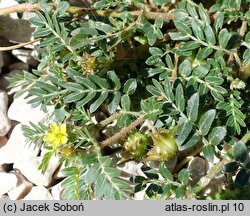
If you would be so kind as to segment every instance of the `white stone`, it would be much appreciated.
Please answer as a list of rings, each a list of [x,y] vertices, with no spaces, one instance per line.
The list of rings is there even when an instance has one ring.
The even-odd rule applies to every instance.
[[[132,160],[121,164],[116,167],[123,172],[122,173],[121,175],[126,177],[126,176],[128,177],[136,175],[144,175],[142,171],[141,170],[141,166],[143,165],[142,163],[138,163]]]
[[[23,62],[29,64],[27,65],[37,66],[38,62],[34,57],[35,57],[37,53],[36,52],[35,50],[17,49],[15,50],[13,50],[12,53],[13,55]]]
[[[48,118],[53,109],[52,107],[48,107],[48,113],[44,113],[41,109],[41,106],[36,107],[34,108],[29,104],[27,103],[33,98],[29,97],[27,99],[27,93],[25,93],[25,94],[15,99],[14,100],[12,104],[10,106],[8,112],[8,117],[12,120],[18,121],[24,125],[29,125],[29,122],[33,122],[35,124]]]
[[[56,179],[61,179],[67,177],[65,174],[64,175],[62,171],[65,167],[64,164],[65,163],[61,164],[55,172],[53,178]]]
[[[1,2],[0,7],[1,8],[10,7],[11,6],[18,5],[18,1],[12,0],[0,0],[0,4]]]
[[[215,194],[218,192],[219,192],[220,189],[225,188],[225,187],[228,183],[225,175],[222,171],[218,173],[209,183],[200,194],[202,196],[214,195]]]
[[[23,200],[53,200],[53,198],[49,191],[44,187],[42,186],[37,186],[33,187],[29,194],[22,199]]]
[[[199,157],[195,157],[189,162],[188,167],[188,169],[190,173],[191,183],[191,185],[195,185],[203,176],[205,176],[207,169],[206,162],[203,158]]]
[[[164,162],[166,167],[167,167],[168,170],[172,172],[174,169],[177,163],[177,156],[175,156],[169,160]],[[150,161],[146,162],[146,165],[152,168],[157,169],[159,168],[161,162],[159,161]]]
[[[8,96],[6,92],[0,90],[0,136],[3,136],[7,134],[11,127],[11,125],[10,121],[7,116],[8,99]]]
[[[0,172],[0,177],[1,181],[0,186],[0,195],[3,195],[8,192],[12,189],[15,188],[18,182],[18,180],[15,174],[11,173]]]
[[[8,141],[0,150],[0,164],[7,163],[15,163],[21,161],[25,159],[33,156],[37,156],[39,149],[33,144],[29,145],[26,141],[26,137],[24,137],[21,124],[18,124],[13,130],[10,137]]]
[[[27,158],[20,162],[14,164],[14,168],[19,169],[22,174],[31,182],[38,186],[49,186],[52,182],[53,178],[52,177],[55,171],[58,167],[60,163],[59,162],[59,158],[52,156],[47,169],[45,173],[43,175],[41,171],[42,170],[38,170],[42,160],[42,157],[33,157]]]
[[[0,200],[10,200],[10,198],[6,195],[2,195],[1,197],[0,195]]]
[[[15,170],[15,173],[18,179],[18,182],[17,187],[14,188],[8,192],[8,195],[11,200],[18,200],[23,198],[29,193],[32,188],[33,184],[26,179],[19,171]]]
[[[144,200],[145,192],[146,189],[143,190],[138,192],[134,194],[134,200]]]
[[[63,200],[63,194],[64,188],[63,190],[61,182],[55,185],[51,188],[51,193],[53,197],[54,200]]]

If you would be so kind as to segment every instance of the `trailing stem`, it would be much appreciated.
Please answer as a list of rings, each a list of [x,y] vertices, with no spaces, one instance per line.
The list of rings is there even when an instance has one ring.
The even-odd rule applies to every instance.
[[[141,116],[133,122],[127,127],[123,129],[119,132],[113,136],[100,143],[101,147],[103,148],[111,144],[112,144],[128,134],[128,133],[142,123],[143,123],[144,119],[144,115]]]
[[[68,9],[68,13],[85,14],[98,16],[109,17],[117,17],[117,18],[121,17],[124,12],[119,12],[108,10],[99,10],[88,8],[78,7],[74,6],[70,6]],[[8,7],[0,9],[0,16],[7,15],[11,13],[19,12],[34,11],[41,10],[40,4],[38,3],[34,4],[30,3],[24,3],[17,5]],[[131,11],[127,13],[129,13],[133,16],[135,17],[144,16],[145,18],[154,20],[155,19],[164,19],[171,20],[174,18],[174,14],[170,13],[152,12],[144,12],[137,10],[139,11]]]

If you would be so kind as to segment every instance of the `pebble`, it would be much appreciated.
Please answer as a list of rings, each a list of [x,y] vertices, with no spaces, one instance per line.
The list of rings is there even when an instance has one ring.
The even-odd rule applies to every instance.
[[[6,92],[0,90],[0,124],[1,122],[0,127],[0,137],[6,135],[10,129],[11,128],[11,124],[6,112],[7,112],[8,102],[8,96]]]
[[[171,172],[173,171],[177,163],[177,157],[175,156],[169,160],[164,162],[166,167],[167,167],[167,169]],[[146,164],[147,166],[157,169],[159,168],[161,162],[159,161],[148,161]]]
[[[2,136],[1,138],[0,136],[0,148],[4,146],[7,142],[8,140],[6,136]]]
[[[62,183],[61,182],[55,185],[51,188],[51,193],[53,197],[54,200],[63,200],[63,191],[64,191],[62,187]]]
[[[10,198],[6,195],[1,195],[0,198],[0,200],[10,200]]]
[[[62,170],[65,168],[64,163],[62,165],[61,163],[55,172],[53,176],[54,179],[61,179],[67,177],[65,174],[63,174]]]
[[[17,176],[18,180],[18,182],[17,187],[14,188],[8,192],[8,195],[11,200],[19,200],[23,198],[29,193],[33,186],[33,184],[26,179],[18,170],[13,170],[15,171],[11,171]]]
[[[26,141],[26,137],[24,137],[22,128],[21,124],[18,124],[13,130],[9,139],[7,143],[1,148],[0,149],[0,164],[8,163],[6,164],[15,163],[21,161],[25,159],[33,156],[37,156],[39,149],[34,144],[28,145]]]
[[[8,192],[12,189],[16,187],[18,182],[18,180],[15,174],[11,173],[0,172],[0,177],[1,181],[0,186],[0,196],[3,195]]]
[[[29,93],[25,93],[25,94],[17,98],[15,98],[13,102],[10,106],[8,112],[8,117],[12,120],[14,120],[23,124],[24,125],[29,125],[29,122],[36,124],[39,122],[43,121],[43,120],[48,118],[53,109],[52,107],[48,107],[48,113],[46,113],[41,110],[41,106],[38,106],[34,108],[27,102],[31,100],[31,97],[27,98],[28,94]]]
[[[38,61],[35,58],[37,52],[33,50],[25,49],[19,49],[17,50],[13,50],[12,53],[15,57],[23,62],[29,64],[27,65],[36,66],[38,65]]]
[[[32,157],[24,159],[24,160],[14,164],[14,168],[18,169],[28,180],[38,186],[51,186],[49,185],[53,184],[53,179],[52,177],[55,171],[58,167],[60,163],[59,162],[59,158],[52,156],[47,169],[45,173],[43,175],[41,171],[42,170],[38,170],[42,160],[42,157]]]
[[[21,200],[53,200],[53,198],[50,192],[49,191],[49,190],[42,186],[35,186],[35,188],[34,186],[30,192],[29,192],[27,196],[26,196]]]
[[[193,187],[203,176],[205,176],[207,169],[206,162],[203,158],[199,157],[195,157],[189,162],[188,167],[188,169],[190,173],[190,177],[191,181],[190,182]]]
[[[0,172],[10,172],[11,171],[13,167],[12,164],[0,164]]]

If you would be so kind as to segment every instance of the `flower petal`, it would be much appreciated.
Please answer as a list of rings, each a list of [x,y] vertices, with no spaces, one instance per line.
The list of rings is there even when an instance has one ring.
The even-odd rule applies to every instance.
[[[53,149],[55,149],[59,146],[60,142],[60,139],[56,138],[58,139],[56,139],[52,142],[51,142]]]
[[[59,128],[55,122],[52,122],[50,125],[51,133],[54,133],[59,131]]]
[[[67,136],[61,136],[60,140],[60,144],[66,144],[68,140]]]
[[[65,134],[66,134],[66,124],[60,124],[59,127],[60,133]]]
[[[55,134],[51,133],[49,133],[47,134],[43,137],[43,140],[46,142],[53,142],[56,138]]]

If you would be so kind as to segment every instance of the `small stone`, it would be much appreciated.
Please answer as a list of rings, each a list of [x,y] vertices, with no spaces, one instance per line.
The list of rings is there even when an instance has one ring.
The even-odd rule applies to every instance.
[[[49,190],[42,186],[35,186],[35,188],[34,186],[30,192],[29,192],[27,196],[26,196],[21,200],[53,200],[53,198],[50,192],[49,191]]]
[[[64,175],[62,171],[65,167],[64,164],[65,163],[61,164],[55,172],[53,176],[54,179],[61,179],[67,177],[65,174]]]
[[[15,188],[18,182],[18,180],[15,174],[11,173],[0,172],[0,177],[1,181],[0,186],[0,196],[3,195],[8,192],[12,189]]]
[[[124,177],[128,177],[140,175],[144,175],[142,171],[141,170],[142,165],[143,165],[142,163],[138,163],[132,160],[121,164],[117,166],[118,169],[122,171],[121,176]]]
[[[207,196],[216,194],[221,188],[226,188],[224,187],[228,184],[225,174],[223,172],[219,172],[209,183],[203,190],[204,191],[201,191],[200,195],[203,196]]]
[[[39,148],[35,146],[35,144],[28,145],[26,141],[26,137],[24,137],[22,128],[21,124],[18,124],[13,130],[11,135],[7,143],[1,148],[0,149],[0,164],[8,163],[6,164],[15,163],[21,161],[25,159],[33,156],[37,156],[39,149]]]
[[[191,182],[190,182],[193,187],[203,176],[205,176],[207,169],[206,162],[203,158],[199,157],[195,157],[189,162],[188,167],[188,169],[190,173]]]
[[[2,136],[1,138],[0,136],[0,148],[6,144],[8,140],[6,136]]]
[[[0,172],[10,172],[12,169],[12,164],[0,164]]]
[[[27,65],[36,66],[38,65],[38,61],[33,57],[36,56],[36,52],[35,50],[21,49],[15,49],[17,50],[13,50],[12,53],[14,56],[23,62],[29,64]]]
[[[117,165],[117,163],[122,157],[122,150],[118,150],[118,151],[112,154],[111,153],[112,162],[112,166],[117,166],[117,170],[118,168],[121,172],[121,177],[128,180],[131,176],[137,175],[141,175],[144,176],[143,171],[142,173],[141,168],[143,164],[132,160],[126,162],[120,163],[122,164]]]
[[[64,188],[63,190],[62,185],[63,184],[59,183],[57,184],[51,188],[51,193],[53,197],[54,200],[63,200],[63,196]]]
[[[145,200],[144,197],[145,197],[145,193],[146,189],[143,190],[138,192],[137,191],[134,195],[134,200]]]
[[[22,70],[27,71],[29,70],[29,65],[25,63],[21,62],[18,62],[14,63],[10,65],[9,66],[9,71],[13,71],[16,70],[17,72],[24,71]]]
[[[176,166],[177,162],[177,157],[175,156],[169,160],[164,162],[165,164],[165,165],[170,172],[172,172]],[[147,163],[146,161],[146,165],[153,168],[158,169],[161,162],[159,161],[148,161]]]
[[[18,200],[23,198],[29,193],[32,188],[33,184],[26,179],[18,170],[14,170],[16,171],[11,171],[17,176],[18,180],[18,182],[17,187],[14,188],[8,192],[8,195],[11,200]]]
[[[48,118],[53,109],[52,107],[48,107],[48,113],[44,113],[41,109],[41,106],[34,108],[29,104],[27,103],[33,98],[31,97],[26,98],[28,94],[29,93],[25,93],[25,94],[17,98],[15,98],[13,102],[10,106],[8,112],[8,117],[12,120],[14,120],[23,124],[24,125],[29,125],[29,122],[36,124]]]
[[[31,182],[38,186],[49,186],[53,183],[53,179],[52,177],[55,171],[58,167],[60,163],[59,162],[59,158],[52,156],[52,158],[51,158],[47,169],[45,173],[43,175],[41,171],[42,170],[38,170],[42,160],[42,157],[32,157],[24,159],[24,160],[14,164],[14,168],[19,169],[22,174]]]
[[[0,198],[0,200],[10,200],[10,198],[6,195],[1,195]]]
[[[6,92],[0,90],[0,124],[1,122],[0,127],[0,137],[6,135],[10,129],[11,128],[11,124],[9,118],[7,116],[8,99],[8,96]]]

